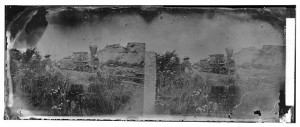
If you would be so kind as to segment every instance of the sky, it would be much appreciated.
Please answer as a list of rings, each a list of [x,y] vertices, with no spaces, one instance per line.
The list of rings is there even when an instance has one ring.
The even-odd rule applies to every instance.
[[[97,44],[99,49],[103,49],[106,45],[115,44],[120,44],[124,46],[129,42],[137,42],[146,43],[146,51],[155,51],[159,53],[175,50],[181,58],[188,56],[192,62],[209,56],[207,55],[219,53],[225,54],[225,47],[233,47],[235,52],[239,51],[241,48],[254,47],[260,48],[264,45],[284,45],[282,30],[280,30],[270,23],[263,20],[256,19],[246,12],[228,13],[215,13],[211,15],[207,13],[188,13],[178,14],[163,12],[156,15],[150,21],[146,21],[144,17],[138,13],[110,14],[101,16],[101,14],[79,14],[80,23],[73,22],[65,24],[62,20],[66,20],[66,18],[61,18],[60,12],[56,10],[46,14],[48,25],[43,35],[36,46],[38,50],[42,55],[47,54],[51,54],[53,59],[60,59],[72,54],[75,51],[89,51],[88,44]],[[78,17],[73,20],[79,20]]]

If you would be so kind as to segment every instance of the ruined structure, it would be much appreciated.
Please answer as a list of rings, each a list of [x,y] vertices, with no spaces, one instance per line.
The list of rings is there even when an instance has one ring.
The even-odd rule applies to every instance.
[[[106,46],[104,49],[98,51],[97,54],[99,56],[97,56],[100,61],[100,63],[105,63],[108,61],[112,61],[125,62],[129,64],[141,64],[144,62],[145,52],[145,43],[133,42],[129,42],[126,47],[124,47],[119,44],[115,44]]]

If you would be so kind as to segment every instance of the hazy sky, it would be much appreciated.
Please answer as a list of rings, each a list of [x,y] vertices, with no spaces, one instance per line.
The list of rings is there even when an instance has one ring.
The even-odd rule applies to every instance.
[[[37,47],[41,54],[52,54],[53,59],[60,59],[75,51],[89,51],[88,47],[90,43],[98,44],[99,49],[103,48],[108,44],[120,44],[125,46],[129,42],[139,42],[146,43],[146,49],[156,51],[162,53],[166,51],[176,50],[180,57],[189,56],[192,61],[198,60],[206,57],[210,54],[221,53],[225,53],[225,48],[230,46],[234,47],[235,51],[239,51],[242,48],[254,46],[257,47],[268,44],[277,45],[284,45],[282,34],[270,24],[264,21],[252,19],[252,17],[246,13],[215,14],[211,17],[205,13],[201,14],[196,13],[186,14],[176,14],[162,13],[155,17],[151,22],[147,22],[138,14],[121,14],[107,15],[100,21],[97,16],[91,15],[88,17],[82,16],[89,21],[73,27],[61,27],[61,25],[56,23],[54,19],[57,17],[57,12],[47,14],[46,18],[49,23],[44,34],[38,43]],[[68,49],[68,42],[69,44],[69,52]]]

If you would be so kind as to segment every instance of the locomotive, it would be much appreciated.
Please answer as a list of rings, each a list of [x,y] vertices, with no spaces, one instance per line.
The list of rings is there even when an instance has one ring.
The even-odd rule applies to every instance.
[[[209,55],[209,57],[205,59],[200,60],[200,67],[202,72],[214,73],[221,74],[233,74],[235,70],[235,68],[234,70],[235,64],[233,58],[233,48],[231,47],[229,48],[225,48],[227,56],[226,59],[224,55],[225,54],[215,54]]]
[[[91,45],[89,46],[90,52],[90,57],[88,56],[88,52],[73,52],[73,56],[69,57],[63,58],[60,63],[61,63],[59,67],[62,69],[68,70],[72,70],[84,72],[88,72],[92,73],[96,72],[98,67],[99,67],[99,59],[96,57],[97,47],[96,45]]]

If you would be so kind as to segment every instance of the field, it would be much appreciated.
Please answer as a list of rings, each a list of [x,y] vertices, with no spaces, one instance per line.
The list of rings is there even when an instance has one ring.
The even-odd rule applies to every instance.
[[[226,75],[207,73],[204,72],[188,73],[183,72],[177,77],[168,80],[166,85],[158,90],[156,105],[157,112],[163,115],[173,114],[174,115],[202,116],[209,117],[244,119],[262,119],[270,121],[277,121],[279,108],[278,106],[279,100],[279,92],[280,86],[282,86],[284,82],[284,74],[280,73],[284,71],[278,67],[268,68],[257,68],[249,66],[248,68],[243,67],[239,67],[234,75]],[[158,83],[162,83],[159,80]],[[256,114],[253,112],[257,111]]]
[[[38,53],[35,51],[33,56],[25,61],[14,59],[11,60],[11,72],[14,94],[14,103],[11,109],[6,109],[6,119],[15,119],[19,116],[27,116],[25,115],[34,116],[81,116],[104,115],[113,115],[121,113],[128,112],[128,103],[132,103],[133,97],[137,90],[141,90],[142,81],[136,79],[132,80],[129,76],[123,76],[138,68],[132,68],[119,66],[115,67],[109,67],[105,66],[100,73],[92,73],[67,70],[61,70],[55,66],[48,68],[44,66]],[[138,112],[136,111],[129,111],[129,112]]]
[[[123,66],[119,65],[111,66],[104,66],[99,69],[97,73],[92,73],[67,70],[61,70],[55,67],[48,69],[43,66],[40,56],[36,53],[28,60],[26,54],[20,58],[12,59],[10,64],[14,96],[14,103],[11,109],[6,109],[7,119],[17,119],[17,116],[32,115],[55,116],[88,116],[111,115],[141,115],[143,112],[143,81],[143,77],[136,76],[136,74],[143,74],[144,69],[138,66]],[[157,115],[203,116],[204,117],[215,117],[229,119],[262,119],[268,121],[278,121],[279,111],[279,97],[280,91],[284,86],[284,69],[278,66],[268,66],[268,67],[248,65],[242,66],[236,66],[236,72],[232,75],[226,75],[202,72],[196,69],[188,70],[183,65],[174,52],[167,52],[166,54],[157,56],[157,64],[156,101],[155,109]]]

